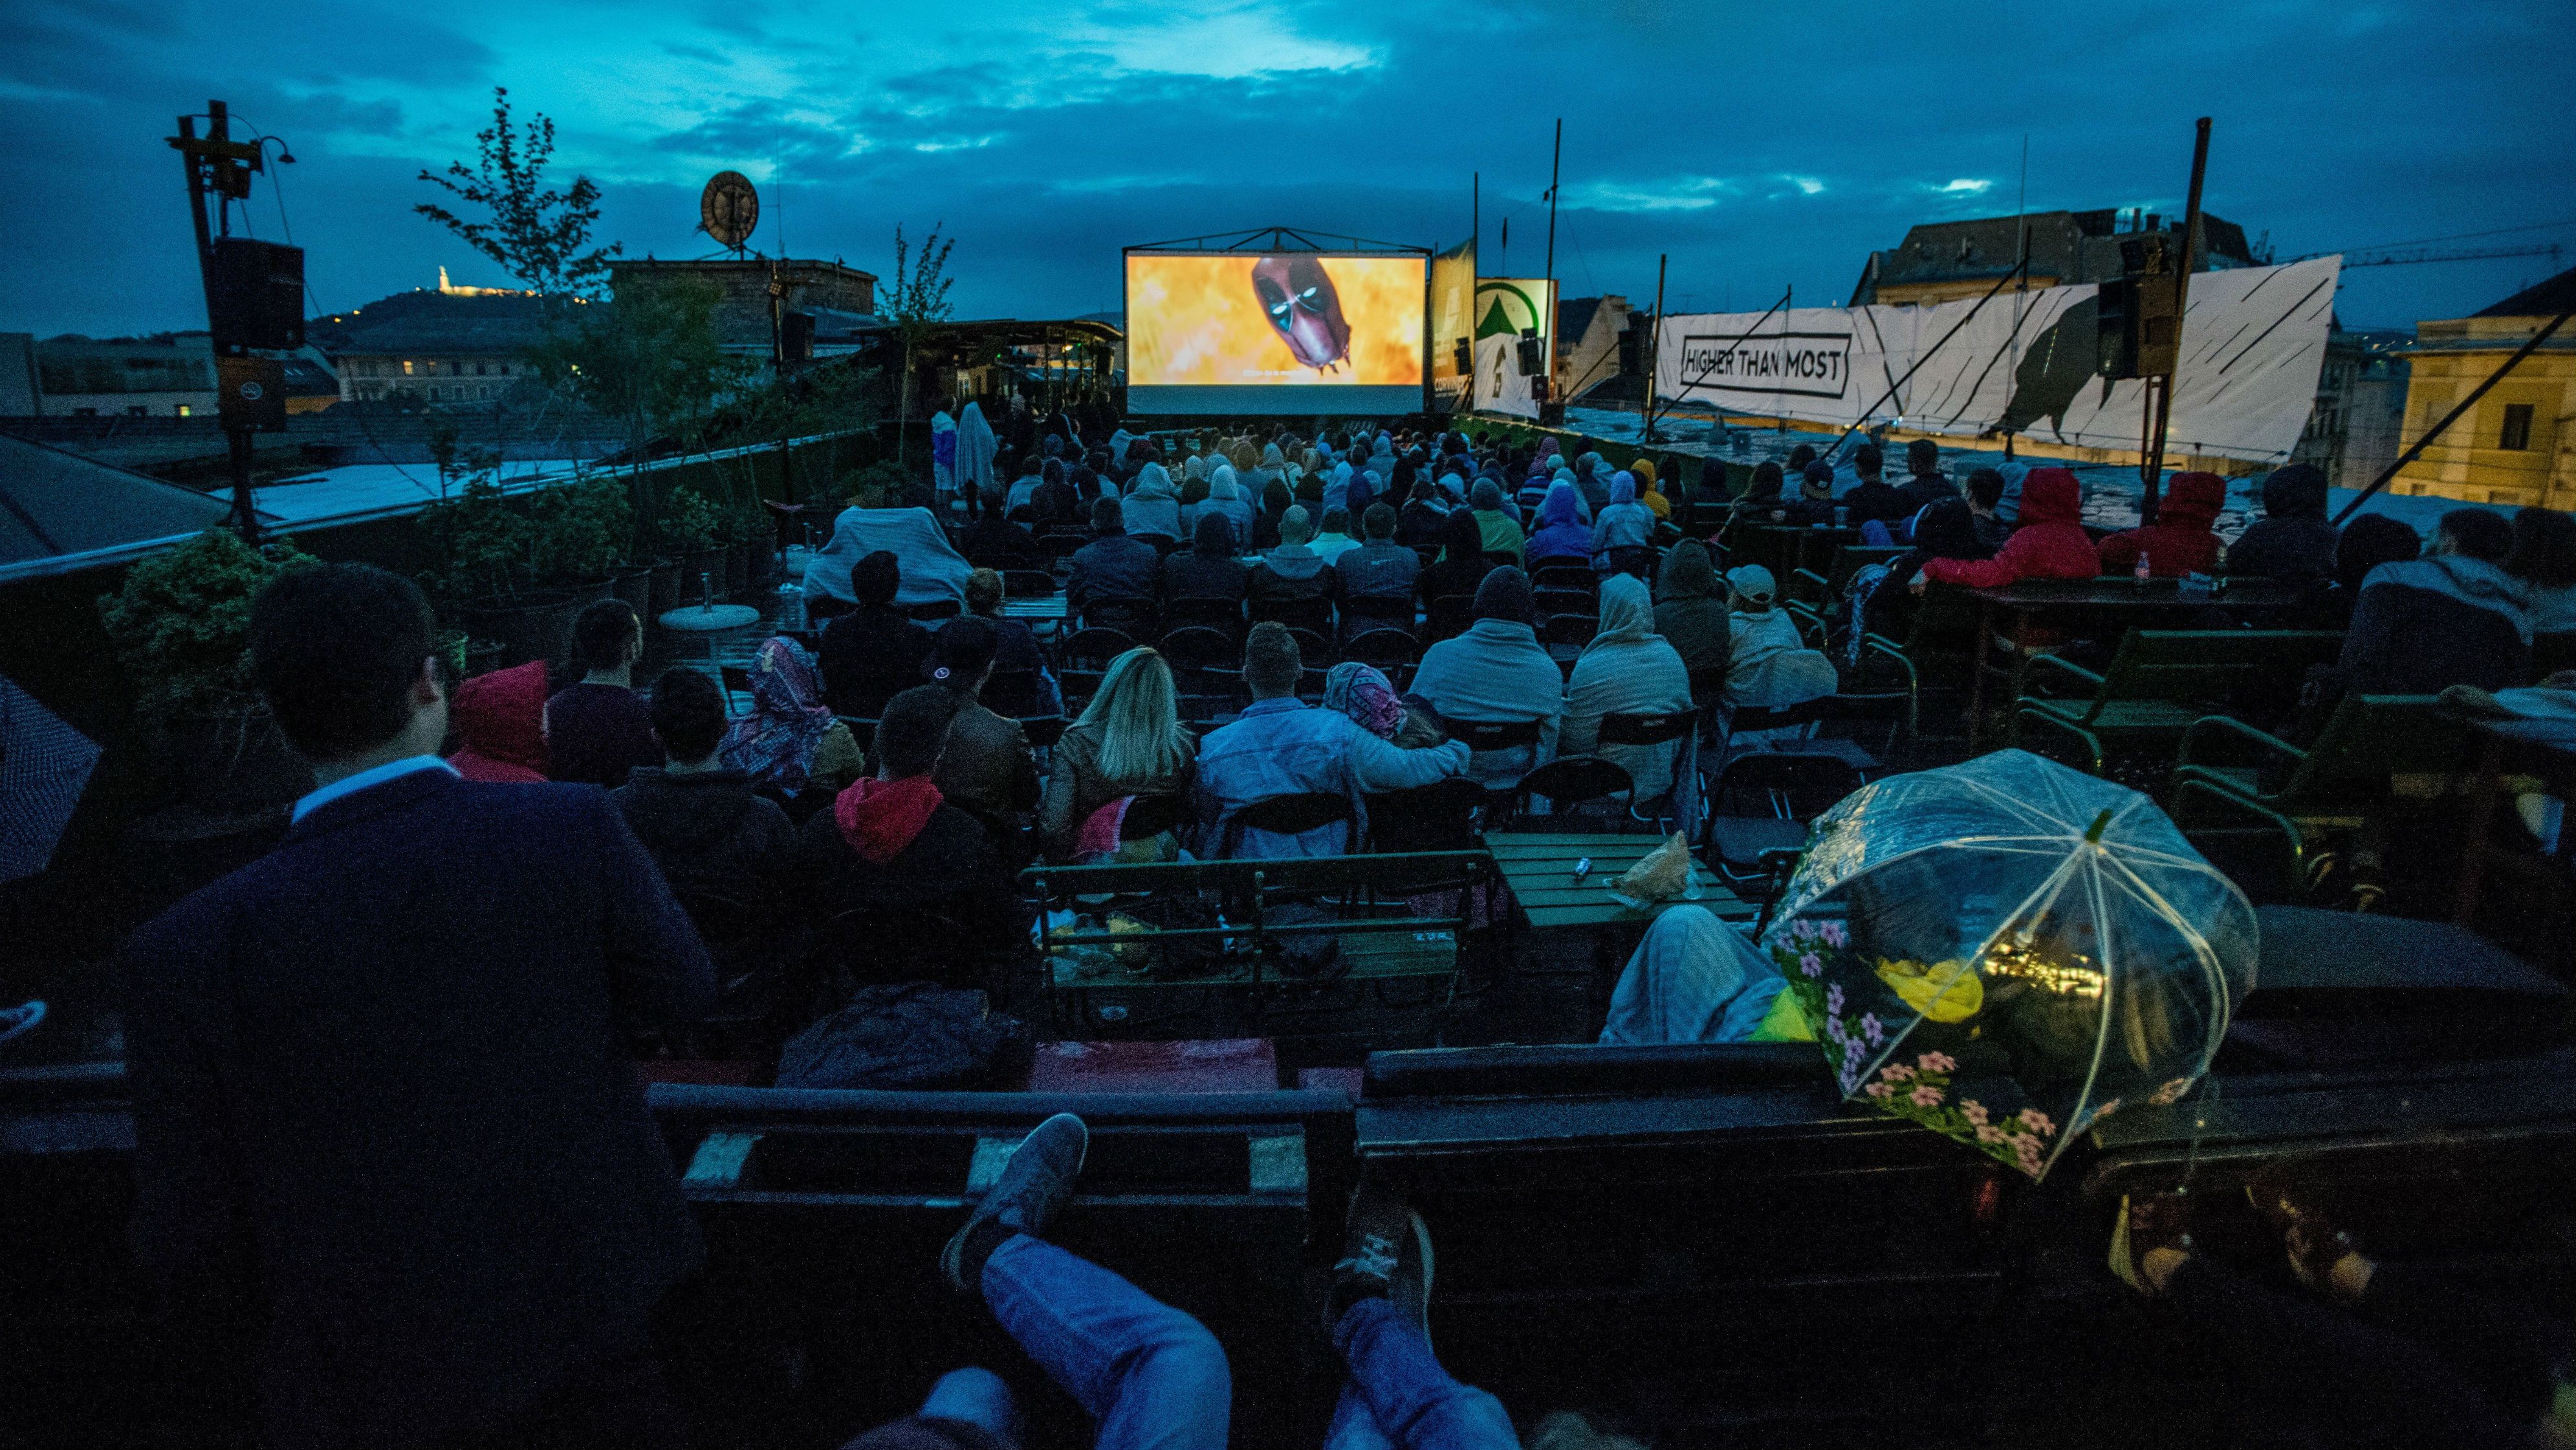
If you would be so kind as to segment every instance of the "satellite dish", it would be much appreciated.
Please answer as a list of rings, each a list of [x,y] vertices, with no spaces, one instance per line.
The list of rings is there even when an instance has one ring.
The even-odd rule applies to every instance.
[[[702,191],[700,228],[721,245],[740,252],[753,234],[759,215],[758,196],[752,182],[739,172],[728,170],[713,175]]]

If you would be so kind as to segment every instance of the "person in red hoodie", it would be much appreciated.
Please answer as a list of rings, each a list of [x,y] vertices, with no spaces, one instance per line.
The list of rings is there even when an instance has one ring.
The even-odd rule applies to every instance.
[[[467,679],[455,690],[450,710],[451,723],[462,745],[447,761],[465,780],[492,783],[540,783],[546,781],[547,744],[543,732],[543,715],[548,693],[547,665],[541,660]]]
[[[2220,543],[2211,526],[2225,502],[2225,481],[2216,474],[2195,471],[2176,474],[2162,499],[2155,524],[2116,533],[2102,540],[2098,548],[2101,574],[2130,576],[2142,554],[2148,561],[2150,575],[2159,578],[2179,578],[2192,573],[2216,574]]]
[[[829,916],[867,912],[871,936],[851,946],[876,964],[876,980],[899,981],[935,978],[980,983],[982,967],[1026,942],[1031,915],[990,834],[974,816],[946,802],[934,779],[961,696],[940,685],[903,690],[888,702],[877,726],[871,751],[878,769],[839,793],[830,809],[816,814],[802,828],[796,850],[807,897]]]
[[[1919,595],[1929,583],[1953,584],[1971,588],[1998,588],[2029,578],[2086,579],[2096,577],[2098,557],[2092,541],[2080,526],[2081,492],[2073,473],[2065,468],[2033,468],[2025,478],[2020,505],[2020,524],[2002,548],[1990,559],[1933,558],[1925,563],[1910,588]]]

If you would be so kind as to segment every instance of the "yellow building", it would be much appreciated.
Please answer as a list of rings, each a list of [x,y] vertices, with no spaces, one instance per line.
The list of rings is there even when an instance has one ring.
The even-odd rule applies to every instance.
[[[2570,323],[2505,377],[2437,441],[2391,481],[2391,492],[2505,505],[2576,509],[2576,323]],[[2420,438],[2557,313],[2576,306],[2576,268],[2464,319],[2420,322],[2413,347],[2403,437]]]

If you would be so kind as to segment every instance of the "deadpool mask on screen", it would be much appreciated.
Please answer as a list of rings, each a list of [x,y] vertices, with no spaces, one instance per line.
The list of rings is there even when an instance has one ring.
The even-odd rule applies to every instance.
[[[1250,274],[1256,297],[1271,325],[1299,361],[1318,370],[1329,370],[1348,358],[1351,329],[1343,314],[1336,289],[1319,258],[1309,255],[1263,257],[1256,262]]]

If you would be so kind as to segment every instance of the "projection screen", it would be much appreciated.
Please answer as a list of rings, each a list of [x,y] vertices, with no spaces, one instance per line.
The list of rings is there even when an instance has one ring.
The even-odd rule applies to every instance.
[[[1294,414],[1414,412],[1423,406],[1427,259],[1417,255],[1320,253],[1222,254],[1131,252],[1125,256],[1129,412],[1135,414]]]

